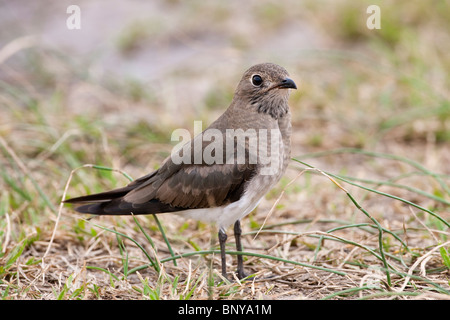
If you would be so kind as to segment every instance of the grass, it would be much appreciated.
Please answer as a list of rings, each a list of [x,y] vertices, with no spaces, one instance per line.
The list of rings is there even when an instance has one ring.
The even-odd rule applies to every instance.
[[[141,299],[152,300],[245,299],[450,299],[449,269],[450,171],[444,164],[449,162],[450,78],[443,70],[449,70],[448,20],[439,1],[432,8],[422,4],[407,6],[401,1],[381,5],[383,22],[379,33],[358,27],[364,22],[365,0],[357,5],[349,1],[330,2],[325,10],[313,0],[302,5],[289,2],[281,4],[263,3],[242,11],[248,24],[262,28],[235,29],[223,18],[208,31],[219,37],[224,34],[246,45],[232,47],[241,54],[260,52],[258,41],[278,32],[287,33],[286,24],[303,18],[311,26],[329,31],[330,49],[300,50],[294,60],[280,61],[303,85],[290,97],[293,119],[293,160],[283,180],[243,222],[244,256],[246,270],[256,275],[258,280],[228,282],[221,277],[216,227],[170,215],[123,217],[89,217],[76,214],[68,207],[60,205],[63,198],[115,188],[154,169],[170,151],[170,132],[178,126],[190,128],[197,115],[210,123],[231,96],[241,68],[218,75],[216,70],[204,77],[224,82],[220,90],[214,90],[215,81],[203,90],[191,92],[192,103],[177,91],[170,99],[144,81],[96,78],[73,59],[45,47],[20,48],[0,64],[0,103],[0,296],[4,299]],[[143,20],[128,23],[112,39],[124,55],[133,55],[152,43],[153,33],[158,34],[158,39],[201,40],[204,25],[197,18],[213,19],[233,16],[233,6],[220,6],[211,17],[205,14],[206,8],[198,3],[189,9],[188,26],[181,35],[166,26],[163,32],[139,30],[147,23]],[[198,70],[186,67],[164,76],[172,82],[198,83],[203,75]],[[229,268],[235,267],[236,253],[231,239],[227,245]]]

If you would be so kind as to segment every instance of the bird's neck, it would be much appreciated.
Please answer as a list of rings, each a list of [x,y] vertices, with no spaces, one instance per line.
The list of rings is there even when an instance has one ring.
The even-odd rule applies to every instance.
[[[250,104],[258,113],[268,114],[273,118],[277,120],[285,116],[289,111],[288,100],[289,94],[284,95],[267,93],[267,94],[263,96],[259,96],[255,98],[251,99]]]

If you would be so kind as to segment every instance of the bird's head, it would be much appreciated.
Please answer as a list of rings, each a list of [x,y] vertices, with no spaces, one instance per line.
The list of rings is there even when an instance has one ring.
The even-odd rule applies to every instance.
[[[243,76],[236,89],[234,99],[239,99],[241,105],[255,107],[258,112],[270,114],[272,117],[277,118],[281,117],[288,112],[288,107],[287,102],[289,95],[289,89],[297,89],[295,82],[289,76],[288,72],[281,66],[271,63],[261,63],[253,66],[246,71]]]

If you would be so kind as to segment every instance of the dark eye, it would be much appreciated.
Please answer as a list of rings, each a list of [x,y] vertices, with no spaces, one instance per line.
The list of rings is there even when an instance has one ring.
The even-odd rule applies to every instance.
[[[261,86],[263,82],[263,78],[262,80],[261,76],[257,75],[253,75],[252,80],[252,84],[257,87]]]

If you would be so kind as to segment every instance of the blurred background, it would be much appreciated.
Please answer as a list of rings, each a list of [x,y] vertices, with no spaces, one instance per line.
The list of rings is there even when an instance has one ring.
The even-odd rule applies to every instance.
[[[450,6],[448,1],[361,0],[209,1],[66,0],[50,1],[0,0],[0,190],[0,216],[8,215],[10,222],[0,221],[1,237],[4,249],[39,229],[47,240],[54,225],[46,223],[56,216],[58,205],[71,170],[87,163],[121,169],[136,178],[156,168],[171,151],[170,135],[175,128],[193,129],[193,120],[203,120],[205,128],[226,109],[243,72],[255,63],[274,62],[286,68],[300,89],[291,93],[290,103],[293,123],[293,156],[321,169],[372,181],[401,180],[406,185],[448,200],[448,185],[436,183],[435,176],[408,174],[420,167],[394,158],[407,159],[439,174],[450,175]],[[339,192],[325,179],[300,178],[285,195],[274,218],[331,218],[354,213],[345,194]],[[67,197],[119,187],[128,182],[123,176],[102,171],[82,170],[73,177]],[[365,205],[373,215],[401,226],[404,217],[410,217],[410,210],[390,200],[368,194]],[[448,216],[448,206],[401,188],[384,189]],[[283,188],[303,167],[293,164],[281,184],[261,206],[269,209]],[[380,29],[369,29],[366,22],[372,14],[366,11],[371,4],[380,7]],[[68,29],[67,22],[73,13],[66,13],[70,4],[80,7],[80,29]],[[368,157],[354,150],[380,153],[391,156]],[[81,237],[77,228],[66,222],[77,237]],[[268,210],[261,210],[260,223]]]

